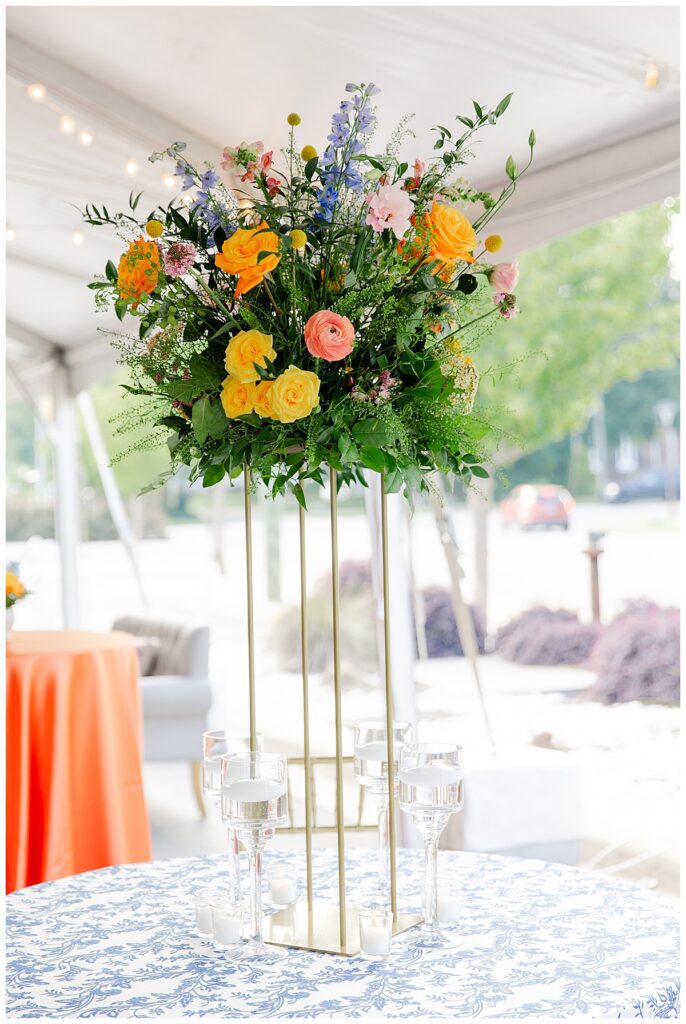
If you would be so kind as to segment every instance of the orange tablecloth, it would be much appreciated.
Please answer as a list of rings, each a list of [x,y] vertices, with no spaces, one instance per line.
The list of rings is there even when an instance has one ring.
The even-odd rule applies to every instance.
[[[151,859],[150,837],[141,776],[141,721],[137,655],[132,636],[122,633],[18,632],[11,634],[7,646],[7,700],[6,847],[7,891],[109,865]]]

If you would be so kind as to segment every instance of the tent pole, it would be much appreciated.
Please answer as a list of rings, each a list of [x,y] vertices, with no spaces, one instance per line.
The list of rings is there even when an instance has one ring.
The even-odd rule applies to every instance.
[[[136,551],[136,539],[110,463],[102,434],[90,395],[85,390],[78,394],[76,399],[82,418],[85,430],[94,458],[110,514],[120,541],[124,547],[129,558],[142,602],[146,608],[149,604],[142,579]]]
[[[78,438],[74,399],[66,366],[61,361],[54,369],[55,429],[54,460],[55,486],[55,534],[59,549],[61,565],[62,614],[64,628],[79,628],[78,571],[77,567],[78,547],[80,539],[80,493],[78,467]]]

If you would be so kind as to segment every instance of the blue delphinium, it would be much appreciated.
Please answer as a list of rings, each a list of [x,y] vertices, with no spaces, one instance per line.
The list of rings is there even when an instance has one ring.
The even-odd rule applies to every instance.
[[[320,161],[319,176],[323,186],[318,195],[318,207],[314,215],[316,219],[330,224],[341,184],[353,191],[358,191],[364,187],[366,181],[358,169],[355,157],[364,152],[364,144],[355,136],[371,134],[377,119],[368,104],[369,97],[380,91],[371,83],[366,88],[347,83],[346,92],[355,93],[353,99],[341,101],[338,112],[333,114],[331,121],[331,132],[327,137],[329,144]]]

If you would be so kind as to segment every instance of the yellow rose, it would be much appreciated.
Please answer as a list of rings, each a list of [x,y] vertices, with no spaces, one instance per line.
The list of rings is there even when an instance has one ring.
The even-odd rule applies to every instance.
[[[292,365],[274,381],[269,394],[273,418],[283,423],[288,423],[309,416],[313,409],[318,405],[319,397],[320,380],[314,372],[306,371]]]
[[[253,412],[255,400],[256,385],[251,382],[242,382],[234,378],[229,377],[224,381],[220,399],[227,418],[236,418]]]
[[[446,204],[434,201],[430,212],[425,214],[424,223],[428,236],[429,250],[427,261],[438,261],[442,264],[449,264],[459,260],[469,263],[475,262],[472,252],[477,243],[476,235],[470,222],[459,210]]]
[[[222,252],[215,257],[216,267],[239,278],[235,293],[236,298],[262,282],[265,274],[275,269],[280,260],[278,235],[268,230],[268,224],[264,220],[255,227],[245,229],[239,228],[222,244]],[[258,264],[258,257],[263,251],[272,254],[262,258]]]
[[[270,394],[274,381],[261,381],[255,388],[254,410],[261,418],[273,418],[273,412],[271,404]]]
[[[254,329],[240,332],[232,337],[226,349],[225,367],[230,376],[244,383],[259,380],[260,376],[254,365],[255,363],[266,368],[265,356],[272,362],[276,357],[276,353],[273,347],[271,335],[266,335]]]

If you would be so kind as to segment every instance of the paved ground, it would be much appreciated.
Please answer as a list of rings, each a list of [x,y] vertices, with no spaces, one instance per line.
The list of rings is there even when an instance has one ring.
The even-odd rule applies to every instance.
[[[678,715],[675,709],[634,704],[605,708],[579,699],[588,678],[581,670],[522,669],[489,657],[483,661],[484,684],[496,737],[505,755],[515,763],[533,742],[569,752],[579,766],[581,861],[615,843],[601,864],[645,856],[629,873],[672,894],[676,884],[677,755]],[[660,503],[622,506],[579,506],[569,533],[503,530],[496,510],[491,515],[490,570],[490,621],[493,628],[534,603],[572,608],[589,617],[588,564],[583,552],[589,529],[606,530],[601,568],[603,610],[608,617],[620,610],[627,600],[647,597],[663,604],[678,604],[678,534],[674,511]],[[204,526],[171,526],[168,539],[140,543],[139,556],[150,607],[157,614],[204,619],[213,629],[211,668],[215,697],[212,724],[245,716],[244,575],[242,524],[239,512],[231,512],[223,529],[224,576],[214,561],[210,533]],[[284,605],[267,599],[267,545],[262,506],[255,514],[255,568],[258,665],[258,717],[268,745],[294,755],[300,752],[299,679],[284,672],[270,649],[270,627]],[[474,765],[488,755],[481,713],[465,662],[449,660],[417,666],[418,704],[424,737],[450,732],[460,736]],[[148,765],[146,783],[157,857],[223,848],[223,829],[211,815],[200,825],[184,765]],[[78,557],[84,628],[107,629],[118,614],[143,610],[130,567],[117,542],[82,544]],[[17,628],[59,628],[58,556],[53,543],[36,540],[9,546],[8,557],[20,559],[33,596],[17,612]],[[447,583],[447,573],[431,516],[420,510],[413,526],[418,584]],[[298,597],[297,517],[283,514],[279,522],[282,600],[295,603]],[[328,520],[313,510],[309,520],[309,571],[313,580],[329,568]],[[314,679],[313,707],[319,752],[332,752],[332,705],[328,683]],[[367,522],[359,515],[341,516],[340,558],[363,558],[370,552]],[[362,685],[347,689],[344,701],[346,727],[377,712],[379,697],[376,688]],[[463,553],[467,597],[473,584],[472,529],[468,511],[460,507],[453,518]],[[356,807],[357,795],[352,779],[346,789],[346,806]],[[332,806],[333,790],[323,786],[320,796],[324,810]]]

